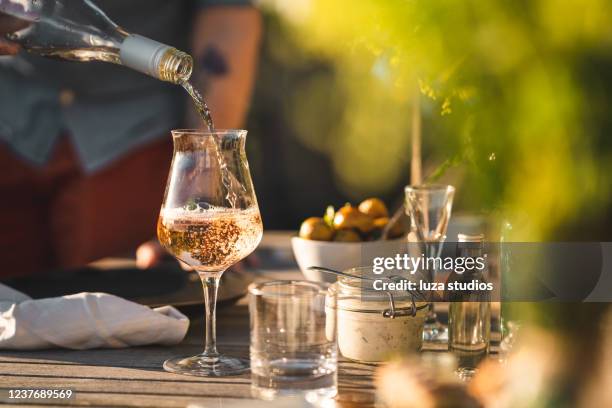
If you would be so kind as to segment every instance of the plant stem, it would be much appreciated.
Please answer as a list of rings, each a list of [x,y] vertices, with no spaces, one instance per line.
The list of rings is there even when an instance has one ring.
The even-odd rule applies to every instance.
[[[422,172],[421,149],[421,141],[422,131],[420,105],[420,91],[417,84],[414,95],[412,109],[412,140],[411,175],[410,181],[411,185],[420,185],[422,182]]]

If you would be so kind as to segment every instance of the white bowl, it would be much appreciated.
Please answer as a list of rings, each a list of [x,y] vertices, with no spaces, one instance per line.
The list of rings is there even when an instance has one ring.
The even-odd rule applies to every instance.
[[[340,271],[345,271],[354,267],[367,266],[368,260],[373,256],[393,256],[398,252],[399,248],[405,245],[405,239],[386,241],[348,242],[318,241],[305,239],[298,237],[292,237],[291,241],[294,256],[300,269],[307,280],[322,282],[336,282],[336,275],[315,270],[308,270],[309,267],[314,266],[323,267]]]
[[[410,233],[407,238],[385,241],[349,242],[317,241],[304,239],[296,236],[292,238],[292,247],[294,256],[300,269],[307,280],[322,282],[336,282],[335,275],[314,270],[307,270],[311,266],[319,266],[341,271],[360,266],[370,266],[372,257],[377,256],[392,257],[407,250],[407,242],[418,242],[415,233]],[[459,215],[450,220],[447,235],[447,241],[454,243],[457,239],[457,233],[475,233],[482,232],[484,228],[484,220],[482,216]],[[412,246],[410,250],[413,257],[418,257],[420,252],[416,246]],[[445,253],[450,251],[451,247],[445,246],[445,252],[440,256],[453,256],[453,253]]]

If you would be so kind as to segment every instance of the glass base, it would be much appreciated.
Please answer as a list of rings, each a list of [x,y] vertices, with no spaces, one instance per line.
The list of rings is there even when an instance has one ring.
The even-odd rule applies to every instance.
[[[319,404],[332,399],[337,395],[337,387],[335,386],[309,390],[295,389],[282,389],[251,386],[251,394],[253,398],[255,398],[270,401],[279,398],[287,398],[292,397],[298,399],[303,399],[312,404]]]
[[[423,333],[423,341],[431,343],[448,343],[448,328],[444,325],[437,321],[433,322],[426,322],[424,326]]]
[[[248,371],[250,367],[249,359],[225,356],[219,356],[217,360],[213,363],[200,354],[192,357],[177,357],[165,361],[163,367],[166,371],[179,374],[206,377],[222,377],[242,374]]]

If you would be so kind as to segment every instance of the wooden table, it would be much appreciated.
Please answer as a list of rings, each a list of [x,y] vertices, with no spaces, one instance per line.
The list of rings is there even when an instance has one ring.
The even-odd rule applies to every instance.
[[[8,389],[72,389],[75,397],[69,400],[20,401],[29,406],[52,405],[99,406],[212,407],[230,407],[241,402],[246,406],[253,407],[253,402],[246,404],[245,400],[250,398],[250,374],[226,378],[201,378],[178,375],[164,372],[161,364],[169,357],[180,355],[194,355],[202,350],[203,325],[200,318],[192,323],[185,340],[177,347],[140,347],[125,349],[89,350],[85,351],[53,350],[30,352],[0,352],[0,403],[16,403],[8,398]],[[248,357],[249,337],[249,319],[246,299],[242,298],[236,305],[218,310],[217,326],[219,348],[221,352]],[[342,406],[368,406],[374,402],[374,390],[372,377],[376,365],[342,361],[339,365],[339,391],[338,404]],[[296,267],[288,270],[261,271],[264,278],[300,279],[301,275]],[[268,234],[262,245],[270,247],[287,245],[284,234]]]
[[[126,349],[92,350],[83,351],[53,350],[30,352],[0,352],[0,387],[4,403],[10,402],[6,390],[18,388],[37,389],[59,388],[72,389],[76,398],[63,402],[71,405],[184,407],[189,405],[211,407],[221,407],[233,401],[250,398],[250,374],[226,378],[198,378],[167,373],[161,368],[164,360],[172,356],[197,354],[202,348],[202,323],[195,323],[184,342],[177,347],[141,347]],[[221,310],[218,316],[218,337],[220,351],[239,356],[248,356],[249,339],[247,306],[242,300],[237,305]],[[374,366],[341,361],[339,376],[341,401],[373,402],[373,389],[371,378]]]

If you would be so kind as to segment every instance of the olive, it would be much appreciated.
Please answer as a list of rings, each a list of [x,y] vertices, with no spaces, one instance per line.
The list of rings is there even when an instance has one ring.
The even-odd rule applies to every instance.
[[[360,236],[355,230],[351,229],[343,229],[338,231],[337,231],[334,238],[334,241],[341,242],[358,242],[362,241]]]
[[[374,227],[377,229],[384,229],[384,227],[388,224],[389,220],[389,218],[387,217],[379,217],[374,220]]]
[[[368,198],[360,203],[358,207],[359,211],[374,218],[388,217],[388,210],[386,206],[383,201],[378,198]]]
[[[355,207],[354,207],[349,204],[347,204],[339,209],[334,216],[333,225],[335,229],[339,230],[356,228],[363,233],[367,233],[374,228],[373,218],[361,212]]]
[[[380,240],[382,237],[382,229],[376,228],[365,237],[365,240],[368,241],[373,241]]]
[[[304,221],[301,225],[299,232],[299,236],[305,239],[321,241],[328,241],[332,240],[334,233],[333,229],[328,225],[325,222],[322,218],[318,217],[310,217]]]

